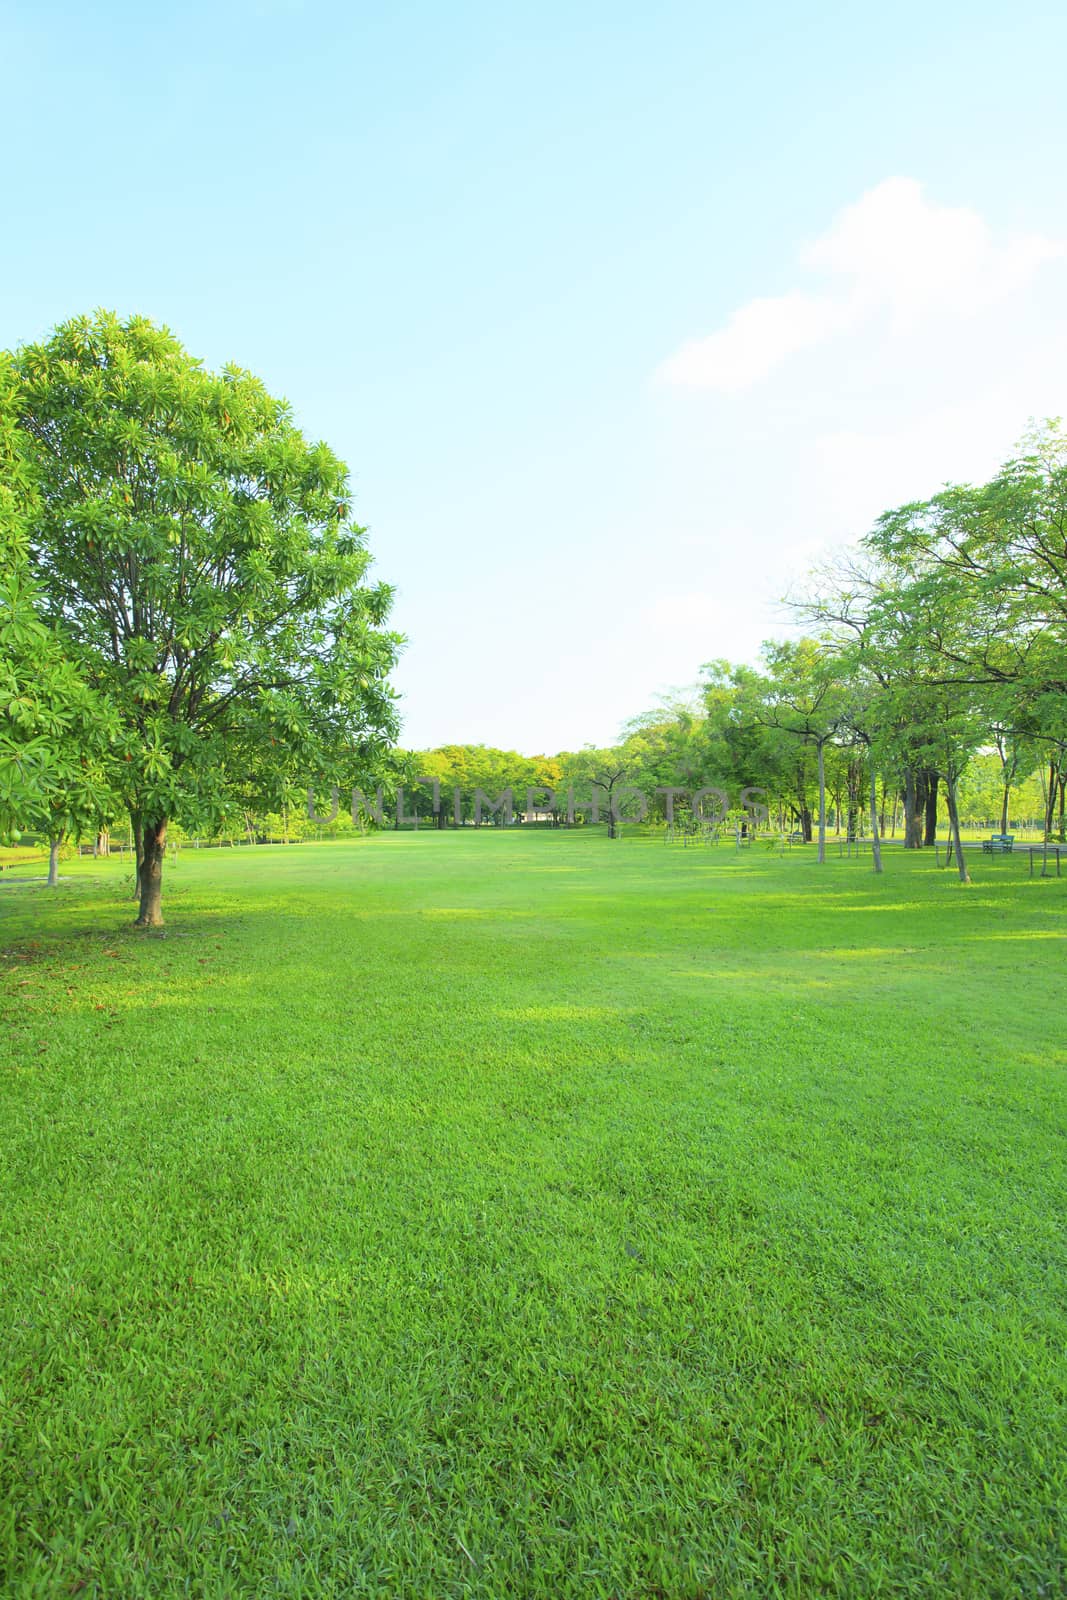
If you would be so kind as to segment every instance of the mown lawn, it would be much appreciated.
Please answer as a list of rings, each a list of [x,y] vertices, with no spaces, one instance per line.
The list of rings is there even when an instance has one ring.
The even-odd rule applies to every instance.
[[[168,872],[165,938],[130,934],[119,863],[72,862],[56,892],[4,873],[0,886],[0,1287],[0,1593],[6,1596],[157,1597],[670,1597],[1062,1596],[1067,1585],[1065,1375],[1066,880],[1027,880],[1022,862],[992,863],[971,890],[898,851],[878,881],[865,861],[675,849],[637,838],[485,831],[184,855]]]

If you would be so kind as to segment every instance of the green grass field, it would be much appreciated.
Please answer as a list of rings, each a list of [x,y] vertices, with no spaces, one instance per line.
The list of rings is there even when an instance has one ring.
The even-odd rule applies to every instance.
[[[798,1596],[1061,1597],[1067,1584],[1064,1247],[1067,879],[1028,880],[1020,863],[992,863],[972,888],[899,851],[879,881],[867,862],[720,849],[683,852],[637,838],[487,831],[374,837],[349,845],[184,853],[167,871],[165,938],[131,934],[119,863],[72,862],[55,892],[5,872],[0,897],[4,1029],[0,1054],[0,1592],[6,1597],[614,1597],[625,1600]]]

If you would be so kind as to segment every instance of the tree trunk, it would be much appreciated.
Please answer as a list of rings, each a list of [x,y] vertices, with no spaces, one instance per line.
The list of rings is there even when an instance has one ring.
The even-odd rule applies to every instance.
[[[134,880],[132,896],[135,900],[139,900],[140,896],[142,867],[144,859],[144,831],[143,824],[140,814],[131,812],[131,831],[134,853]]]
[[[824,743],[820,740],[817,746],[818,769],[819,807],[818,845],[818,863],[825,864],[826,828],[826,796],[824,750]]]
[[[871,845],[872,849],[873,869],[876,874],[882,873],[883,869],[881,850],[877,793],[877,776],[873,757],[873,753],[869,753],[870,774],[869,778],[870,796]]]
[[[134,926],[145,928],[162,926],[161,899],[162,874],[166,840],[167,818],[144,827],[143,837],[143,858],[139,874],[139,913]]]
[[[62,835],[49,838],[49,861],[47,879],[47,886],[52,887],[58,886],[58,868],[59,852],[62,841]]]
[[[967,884],[971,883],[965,860],[960,834],[955,784],[951,777],[946,782],[946,796],[953,849],[961,882]]]
[[[925,812],[925,831],[923,841],[925,846],[934,845],[936,838],[939,775],[935,772],[930,772],[926,775]]]
[[[909,849],[921,848],[922,838],[919,822],[919,809],[916,780],[914,769],[908,768],[905,774],[905,784],[902,797],[904,809],[904,848]]]
[[[1005,779],[1002,794],[1002,800],[1000,820],[1000,832],[1005,835],[1008,831],[1009,820],[1010,780]]]
[[[607,834],[609,839],[615,839],[618,834],[618,818],[616,813],[614,791],[615,781],[614,778],[606,788],[607,806]]]

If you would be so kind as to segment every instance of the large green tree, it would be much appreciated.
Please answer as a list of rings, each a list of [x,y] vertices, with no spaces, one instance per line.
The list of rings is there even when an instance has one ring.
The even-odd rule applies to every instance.
[[[28,448],[38,496],[26,553],[45,619],[79,674],[115,718],[112,780],[129,811],[139,847],[139,926],[160,924],[162,870],[169,819],[210,827],[221,819],[236,790],[245,798],[251,783],[267,807],[300,768],[311,782],[346,781],[352,762],[385,745],[396,731],[388,678],[399,641],[385,629],[392,591],[367,582],[369,559],[363,530],[351,522],[347,469],[328,447],[304,440],[286,403],[270,395],[258,379],[233,365],[211,373],[169,331],[143,318],[100,313],[66,322],[45,342],[21,348],[14,357],[17,421]]]

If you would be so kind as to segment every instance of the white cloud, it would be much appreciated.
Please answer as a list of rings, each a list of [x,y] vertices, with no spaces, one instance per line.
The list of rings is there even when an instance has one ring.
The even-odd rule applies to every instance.
[[[841,325],[841,309],[829,296],[813,296],[795,290],[779,297],[754,299],[734,313],[722,330],[706,338],[688,342],[660,368],[660,376],[673,384],[713,387],[726,392],[749,386],[763,377],[789,355],[819,343]]]
[[[732,313],[724,327],[705,338],[688,342],[662,365],[657,376],[667,383],[730,392],[752,386],[796,353],[879,320],[887,320],[892,334],[910,333],[931,320],[967,318],[1020,292],[1045,263],[1065,255],[1065,243],[1042,235],[1017,235],[997,242],[983,216],[967,208],[940,206],[927,200],[918,181],[892,177],[874,187],[836,217],[826,233],[801,250],[800,266],[831,280],[819,293],[795,288],[780,296],[753,299]]]

